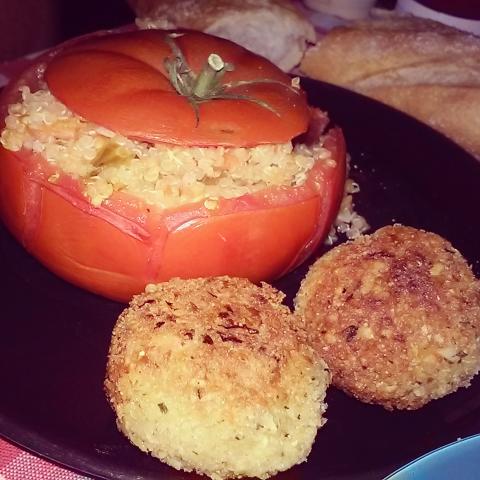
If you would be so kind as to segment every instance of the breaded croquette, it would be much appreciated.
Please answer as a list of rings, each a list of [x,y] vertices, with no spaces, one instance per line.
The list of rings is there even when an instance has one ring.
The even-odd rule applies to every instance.
[[[433,399],[439,398],[467,385],[480,368],[480,282],[476,279],[464,258],[449,242],[436,234],[397,225],[382,228],[373,234],[339,246],[327,253],[312,266],[303,282],[295,300],[297,313],[302,316],[317,352],[324,358],[331,370],[333,384],[360,400],[381,405],[388,409],[417,409]]]
[[[116,413],[119,428],[136,446],[178,469],[202,473],[216,479],[247,476],[265,478],[305,460],[310,451],[318,429],[324,423],[325,393],[331,378],[326,365],[305,341],[305,335],[288,308],[281,304],[284,295],[265,283],[258,287],[245,279],[217,277],[205,279],[186,280],[174,279],[166,283],[147,286],[145,293],[134,297],[128,308],[121,314],[114,329],[105,384],[108,397]]]

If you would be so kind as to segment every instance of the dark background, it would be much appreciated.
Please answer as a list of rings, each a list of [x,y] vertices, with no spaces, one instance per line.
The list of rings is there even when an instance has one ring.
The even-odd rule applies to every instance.
[[[134,21],[134,14],[127,4],[126,0],[0,0],[0,62],[10,60],[26,54],[47,48],[64,40],[87,32],[124,25]]]

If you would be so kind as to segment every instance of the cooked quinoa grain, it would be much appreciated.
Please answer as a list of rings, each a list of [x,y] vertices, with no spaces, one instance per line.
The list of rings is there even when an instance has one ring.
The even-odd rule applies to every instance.
[[[138,447],[176,468],[205,474],[214,479],[248,477],[266,478],[306,459],[319,427],[323,425],[324,399],[330,376],[325,364],[306,343],[304,331],[298,330],[298,321],[281,302],[284,295],[265,283],[258,287],[244,279],[219,277],[207,279],[186,280],[174,279],[166,283],[147,286],[145,294],[136,296],[120,317],[114,329],[108,363],[106,390],[117,416],[119,428]]]
[[[237,197],[273,186],[294,186],[303,184],[315,161],[334,162],[329,151],[319,144],[310,149],[303,146],[294,149],[292,143],[256,146],[251,148],[203,147],[186,147],[164,144],[152,145],[128,139],[107,129],[84,120],[72,112],[46,89],[31,92],[28,87],[21,87],[21,102],[10,105],[5,128],[1,135],[1,143],[7,149],[17,151],[23,148],[32,150],[45,156],[47,160],[83,183],[85,193],[94,205],[99,205],[115,191],[126,191],[152,204],[165,208],[174,207],[211,198],[210,206],[214,207],[216,199]]]
[[[344,195],[339,210],[327,237],[325,241],[326,245],[332,245],[338,241],[339,235],[343,235],[349,240],[357,238],[369,229],[370,227],[365,218],[354,209],[353,195],[360,191],[360,186],[351,179],[347,179],[345,184]]]
[[[472,378],[480,370],[480,284],[459,252],[448,242],[435,234],[397,225],[385,227],[369,236],[364,236],[335,248],[319,259],[311,268],[303,282],[296,298],[296,312],[303,317],[317,351],[326,361],[331,369],[335,385],[362,401],[381,404],[388,409],[416,409],[433,399],[439,398],[469,384]]]

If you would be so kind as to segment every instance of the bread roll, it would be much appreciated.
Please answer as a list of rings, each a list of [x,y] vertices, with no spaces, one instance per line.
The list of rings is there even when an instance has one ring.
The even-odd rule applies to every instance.
[[[301,65],[302,72],[312,78],[336,84],[364,94],[402,110],[435,128],[462,146],[480,159],[480,38],[430,20],[411,17],[393,16],[360,22],[353,25],[335,28],[307,52]]]
[[[258,54],[267,58],[287,72],[299,64],[309,42],[313,43],[316,37],[314,28],[294,5],[288,0],[180,0],[176,1],[166,0],[127,0],[137,15],[137,24],[142,28],[158,28],[167,29],[182,28],[202,31],[231,40]]]

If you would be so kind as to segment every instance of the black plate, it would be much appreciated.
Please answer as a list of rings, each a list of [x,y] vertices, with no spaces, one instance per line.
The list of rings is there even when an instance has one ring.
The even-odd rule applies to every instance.
[[[114,417],[104,397],[102,385],[110,332],[122,306],[87,293],[63,282],[38,264],[2,228],[0,232],[1,306],[0,365],[0,431],[3,436],[34,452],[87,474],[108,479],[186,479],[194,476],[175,471],[136,449],[116,430]],[[477,209],[480,204],[480,164],[454,144],[425,126],[402,114],[365,98],[332,86],[311,81],[303,81],[313,103],[329,111],[332,119],[343,127],[352,157],[352,176],[362,185],[357,200],[358,211],[366,216],[373,229],[396,222],[434,231],[450,240],[472,263],[477,276],[480,272],[479,226]],[[432,403],[418,411],[390,413],[379,407],[362,404],[333,389],[328,394],[328,424],[320,430],[308,462],[277,476],[284,479],[379,479],[411,459],[439,446],[480,431],[480,382],[478,377],[469,388]],[[290,302],[306,269],[305,265],[276,283],[286,291]]]

